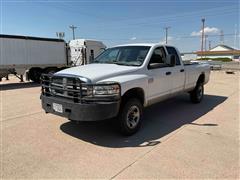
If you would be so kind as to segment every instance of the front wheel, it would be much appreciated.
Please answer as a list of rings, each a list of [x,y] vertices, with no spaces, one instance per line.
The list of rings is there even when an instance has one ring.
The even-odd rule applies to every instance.
[[[142,117],[143,107],[141,103],[138,99],[133,98],[131,99],[130,99],[122,106],[118,116],[119,125],[121,133],[124,135],[131,135],[137,132],[139,129],[141,125],[142,121]]]
[[[197,83],[197,84],[194,90],[190,92],[190,98],[193,103],[200,103],[202,101],[204,94],[204,88],[203,83]]]

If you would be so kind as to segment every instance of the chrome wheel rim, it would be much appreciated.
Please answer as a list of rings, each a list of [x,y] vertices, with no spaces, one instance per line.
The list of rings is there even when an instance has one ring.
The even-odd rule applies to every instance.
[[[127,114],[127,126],[131,129],[135,128],[138,124],[140,119],[140,111],[138,107],[136,106],[131,106],[128,111]]]

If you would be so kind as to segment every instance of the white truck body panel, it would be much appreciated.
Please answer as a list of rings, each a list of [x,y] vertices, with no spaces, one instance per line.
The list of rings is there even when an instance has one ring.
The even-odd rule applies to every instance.
[[[113,64],[86,64],[88,65],[79,66],[66,69],[63,70],[56,73],[56,75],[59,74],[65,74],[78,76],[82,76],[87,78],[91,80],[92,83],[97,83],[97,82],[109,77],[110,75],[117,76],[121,75],[122,74],[132,73],[132,72],[137,70],[138,69],[137,67],[125,66],[120,66]]]

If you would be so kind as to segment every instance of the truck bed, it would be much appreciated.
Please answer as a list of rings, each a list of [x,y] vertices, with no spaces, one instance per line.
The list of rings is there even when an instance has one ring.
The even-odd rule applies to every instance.
[[[194,65],[201,64],[199,62],[195,61],[183,61],[184,66]]]

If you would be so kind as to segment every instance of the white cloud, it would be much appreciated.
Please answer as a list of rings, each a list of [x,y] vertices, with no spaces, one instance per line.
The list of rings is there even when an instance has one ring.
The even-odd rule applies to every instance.
[[[221,31],[217,28],[215,27],[205,27],[204,29],[204,33],[207,34],[217,34]],[[200,36],[202,34],[202,30],[201,30],[197,32],[195,31],[191,33],[191,36]]]
[[[137,39],[136,37],[132,37],[132,38],[129,39],[133,41]]]

